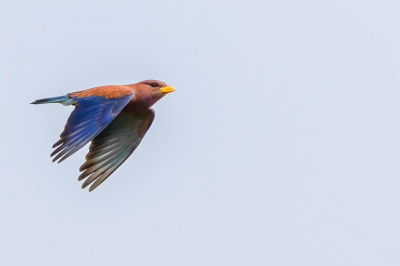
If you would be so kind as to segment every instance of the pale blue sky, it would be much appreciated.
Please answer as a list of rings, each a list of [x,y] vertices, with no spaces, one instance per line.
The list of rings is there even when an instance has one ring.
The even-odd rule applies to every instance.
[[[367,265],[400,265],[400,168],[400,74],[400,3],[396,1],[353,0],[215,1],[7,1],[0,2],[0,86],[2,94],[0,143],[1,186],[0,201],[0,264],[5,265],[199,265],[303,265],[308,266]],[[100,85],[133,83],[150,78],[162,80],[178,89],[155,105],[156,119],[140,146],[124,165],[92,193],[80,188],[78,167],[84,162],[87,147],[61,164],[50,163],[51,145],[57,140],[72,109],[58,105],[35,106],[28,104],[35,99],[59,95]]]

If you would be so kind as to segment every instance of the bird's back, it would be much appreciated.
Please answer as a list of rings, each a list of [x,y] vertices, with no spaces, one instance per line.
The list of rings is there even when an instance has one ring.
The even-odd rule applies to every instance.
[[[102,86],[96,87],[81,91],[68,94],[71,98],[76,97],[80,98],[87,97],[96,96],[105,97],[106,99],[121,98],[134,92],[134,87],[131,85],[108,85],[106,86]]]

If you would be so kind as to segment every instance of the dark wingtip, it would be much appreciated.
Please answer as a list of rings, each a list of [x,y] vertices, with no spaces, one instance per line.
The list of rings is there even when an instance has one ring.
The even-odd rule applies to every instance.
[[[57,142],[53,144],[52,148],[55,148],[62,144],[64,140],[64,138],[61,138],[61,139],[57,141]]]
[[[60,163],[69,157],[71,155],[66,156],[65,154],[59,161],[58,163]]]
[[[84,173],[83,173],[78,177],[78,181],[81,181],[87,177],[88,176]]]

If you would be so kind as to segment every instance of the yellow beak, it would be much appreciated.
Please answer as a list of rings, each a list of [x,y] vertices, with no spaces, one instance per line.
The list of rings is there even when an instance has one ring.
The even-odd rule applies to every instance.
[[[164,87],[160,89],[161,92],[166,94],[169,93],[173,92],[175,91],[174,87],[167,85],[169,86]]]

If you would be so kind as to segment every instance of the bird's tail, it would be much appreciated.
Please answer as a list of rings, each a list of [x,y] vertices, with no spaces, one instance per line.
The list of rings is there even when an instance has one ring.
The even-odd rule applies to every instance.
[[[67,95],[63,95],[65,96],[60,96],[48,98],[40,99],[36,100],[30,104],[39,104],[56,103],[60,103],[64,105],[66,105],[75,104],[71,102],[71,98]]]

